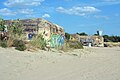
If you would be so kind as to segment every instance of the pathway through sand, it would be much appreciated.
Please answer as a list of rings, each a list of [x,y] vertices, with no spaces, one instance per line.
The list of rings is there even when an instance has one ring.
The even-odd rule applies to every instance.
[[[66,53],[62,53],[48,52],[42,51],[34,53],[28,52],[21,52],[11,49],[6,49],[0,48],[0,80],[120,80],[120,48],[95,48],[89,49],[89,53],[91,53],[92,54],[88,54],[88,53],[81,57],[77,54],[81,54],[82,53],[78,50],[70,53],[76,54],[78,55],[69,55]],[[90,51],[91,50],[93,51]]]

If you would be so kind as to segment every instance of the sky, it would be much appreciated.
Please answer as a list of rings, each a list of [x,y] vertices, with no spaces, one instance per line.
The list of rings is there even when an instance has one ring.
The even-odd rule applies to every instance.
[[[103,34],[114,35],[119,35],[120,37],[120,0],[0,0],[0,17],[6,19],[17,19],[36,18],[43,18],[61,26],[65,29],[65,32],[72,33],[70,34],[77,33],[85,32],[90,35],[91,35],[95,34],[97,30],[99,30],[103,31]]]

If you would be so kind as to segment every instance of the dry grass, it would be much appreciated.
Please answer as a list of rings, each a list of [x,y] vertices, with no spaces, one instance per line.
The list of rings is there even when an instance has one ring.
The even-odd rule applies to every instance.
[[[119,46],[120,48],[120,42],[104,42],[104,44],[106,44],[110,47],[115,47]]]
[[[38,51],[38,48],[37,48],[32,45],[28,43],[27,45],[26,43],[27,51],[33,52]]]
[[[38,48],[44,50],[46,46],[46,42],[42,35],[41,34],[37,36],[32,39],[29,43],[30,45],[36,48]]]
[[[13,40],[13,38],[9,38],[7,41],[7,45],[8,47],[12,47],[13,43],[14,38]]]

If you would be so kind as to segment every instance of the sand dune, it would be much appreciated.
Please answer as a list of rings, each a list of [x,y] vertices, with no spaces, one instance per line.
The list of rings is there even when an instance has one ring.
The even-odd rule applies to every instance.
[[[5,48],[0,48],[0,80],[120,80],[120,48],[86,48],[83,50],[76,50],[64,53],[61,53],[57,51],[53,52],[42,51],[32,52],[27,52],[29,51],[22,52],[15,50],[11,48],[3,49]]]

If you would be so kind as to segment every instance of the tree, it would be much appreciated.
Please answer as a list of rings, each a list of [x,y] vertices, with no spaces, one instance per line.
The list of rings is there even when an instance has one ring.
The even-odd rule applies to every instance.
[[[23,28],[22,30],[21,25],[19,20],[18,18],[15,22],[14,20],[11,26],[10,25],[8,29],[9,31],[10,37],[19,38],[20,38],[23,33]]]
[[[105,43],[106,42],[120,42],[120,36],[113,36],[103,35]]]
[[[98,34],[94,34],[94,36],[100,36]]]
[[[4,31],[5,25],[4,27],[5,23],[4,19],[0,18],[0,31]]]
[[[70,38],[70,34],[69,33],[65,33],[65,37],[68,41]]]
[[[107,35],[103,35],[104,41],[106,42],[110,42],[109,36]]]
[[[78,35],[83,36],[87,36],[89,35],[84,32],[80,33],[77,33]]]

